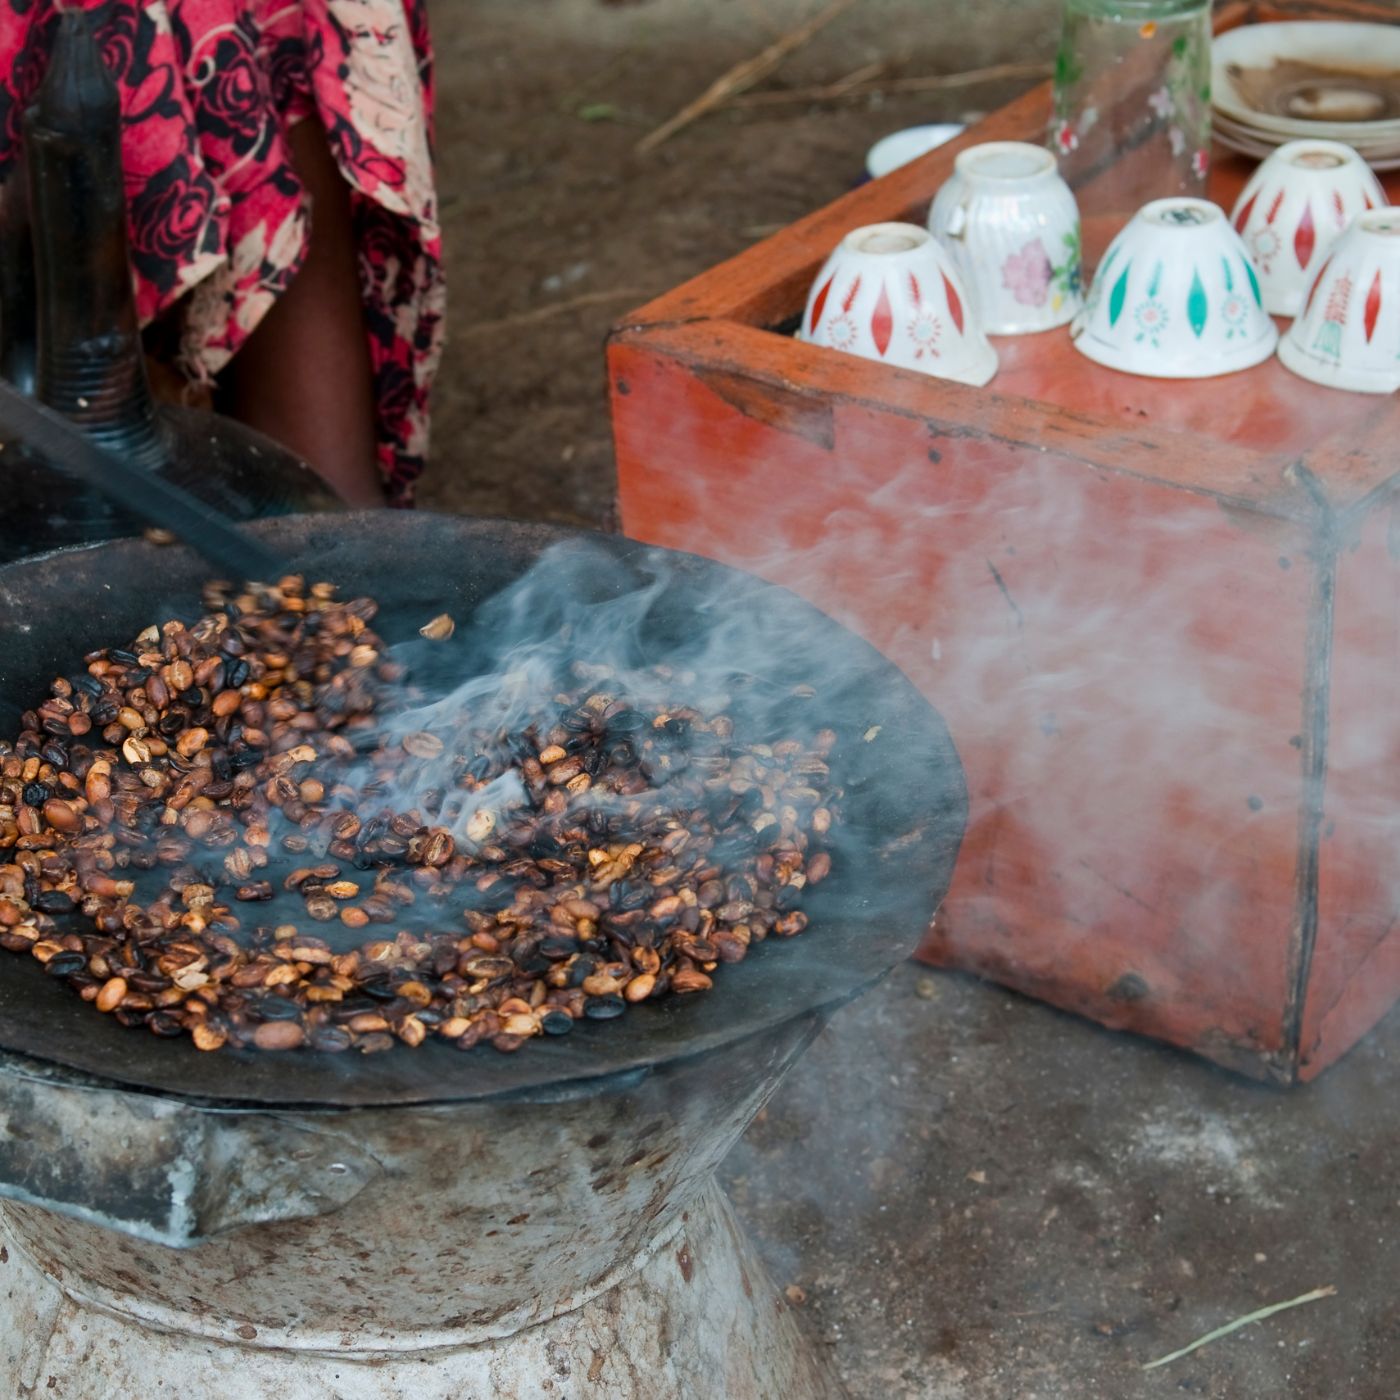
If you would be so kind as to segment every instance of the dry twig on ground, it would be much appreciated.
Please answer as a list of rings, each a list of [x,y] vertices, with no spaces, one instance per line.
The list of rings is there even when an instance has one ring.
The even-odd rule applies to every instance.
[[[749,88],[773,71],[792,52],[803,45],[834,20],[857,4],[860,0],[831,0],[824,8],[808,20],[782,35],[757,54],[733,66],[723,74],[702,94],[641,140],[636,147],[637,153],[644,154],[654,149],[694,121],[725,104],[735,95]]]
[[[1181,1349],[1143,1365],[1142,1370],[1149,1370],[1164,1366],[1189,1354],[1244,1327],[1295,1307],[1335,1296],[1337,1292],[1336,1286],[1326,1286],[1311,1291],[1294,1299],[1258,1309],[1204,1335]]]
[[[767,90],[736,95],[726,105],[736,108],[749,108],[798,104],[915,92],[949,90],[1016,78],[1046,77],[1050,71],[1049,65],[1042,63],[1007,63],[952,74],[871,80],[868,70],[861,70],[832,84],[796,89]]]

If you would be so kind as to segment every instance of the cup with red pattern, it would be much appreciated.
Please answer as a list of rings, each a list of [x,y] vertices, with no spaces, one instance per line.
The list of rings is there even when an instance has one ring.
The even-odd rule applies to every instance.
[[[1249,250],[1259,275],[1265,309],[1275,316],[1297,316],[1306,294],[1331,247],[1360,213],[1389,204],[1383,188],[1365,161],[1351,146],[1327,140],[1301,140],[1282,145],[1256,170],[1234,206],[1230,219]]]
[[[1279,358],[1286,367],[1302,377],[1333,388],[1388,395],[1400,388],[1400,208],[1384,208],[1362,213],[1330,249],[1311,286],[1301,310],[1279,346]]]
[[[799,333],[801,340],[886,364],[976,386],[986,385],[997,371],[997,356],[978,323],[971,299],[949,257],[927,230],[907,223],[883,223],[858,228],[847,235],[829,257],[812,285]]]

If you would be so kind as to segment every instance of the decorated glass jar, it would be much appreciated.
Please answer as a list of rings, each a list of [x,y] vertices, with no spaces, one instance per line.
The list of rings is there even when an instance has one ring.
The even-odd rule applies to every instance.
[[[1210,0],[1066,0],[1053,86],[1054,104],[1048,141],[1086,219],[1099,215],[1125,218],[1144,203],[1157,198],[1203,195],[1210,162]]]

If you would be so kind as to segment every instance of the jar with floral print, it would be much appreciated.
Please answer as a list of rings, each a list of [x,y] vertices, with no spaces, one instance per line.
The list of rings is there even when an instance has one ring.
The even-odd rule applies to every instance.
[[[1085,218],[1113,216],[1120,222],[1148,201],[1169,196],[1201,196],[1210,164],[1210,0],[1065,0],[1062,36],[1055,67],[1053,111],[1048,139]]]

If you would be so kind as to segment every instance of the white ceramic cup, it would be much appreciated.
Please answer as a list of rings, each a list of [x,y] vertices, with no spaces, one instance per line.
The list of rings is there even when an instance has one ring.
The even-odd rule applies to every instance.
[[[1252,255],[1260,280],[1264,306],[1273,316],[1297,316],[1306,293],[1331,247],[1359,213],[1388,204],[1384,190],[1367,164],[1353,148],[1333,141],[1308,140],[1291,142],[1278,148],[1254,173],[1234,206],[1230,219]]]
[[[988,383],[997,369],[997,357],[977,323],[973,304],[951,261],[927,231],[912,224],[888,223],[860,227],[846,236],[829,257],[812,285],[800,333],[802,340],[907,369],[978,386]]]
[[[1279,347],[1279,358],[1290,371],[1320,384],[1351,391],[1388,394],[1400,388],[1400,208],[1386,208],[1362,213],[1336,242],[1313,282],[1303,308]]]
[[[1167,198],[1146,204],[1114,239],[1097,270],[1086,307],[1070,329],[1077,349],[1091,360],[1117,370],[1158,378],[1205,378],[1245,369],[1268,359],[1277,345],[1277,329],[1263,307],[1256,271],[1243,244],[1218,205],[1194,198]]]
[[[956,156],[954,173],[939,190],[928,213],[929,228],[947,250],[972,291],[984,330],[990,334],[1023,334],[1041,332],[1067,323],[1083,305],[1079,214],[1074,197],[1059,174],[1054,156],[1041,146],[1015,142],[993,142],[972,147]]]

